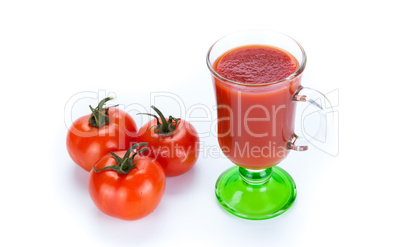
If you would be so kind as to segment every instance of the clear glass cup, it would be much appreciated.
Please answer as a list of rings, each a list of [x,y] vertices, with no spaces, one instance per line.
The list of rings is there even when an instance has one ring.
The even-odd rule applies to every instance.
[[[265,30],[249,30],[228,35],[215,42],[209,50],[207,56],[207,65],[211,73],[216,97],[218,121],[217,125],[219,145],[224,154],[236,165],[221,174],[216,183],[215,192],[218,200],[225,210],[239,217],[257,220],[271,218],[281,214],[291,207],[296,197],[296,186],[291,176],[285,171],[277,166],[288,154],[292,150],[303,151],[308,149],[307,145],[298,145],[298,137],[294,132],[296,102],[301,101],[310,103],[320,111],[324,110],[317,102],[329,102],[324,95],[312,89],[301,87],[301,80],[306,64],[306,53],[300,44],[288,36],[283,34]],[[250,84],[229,80],[218,73],[215,68],[215,62],[224,54],[233,49],[250,45],[264,45],[278,48],[292,55],[298,62],[298,69],[289,76],[276,81],[271,81],[258,84]]]

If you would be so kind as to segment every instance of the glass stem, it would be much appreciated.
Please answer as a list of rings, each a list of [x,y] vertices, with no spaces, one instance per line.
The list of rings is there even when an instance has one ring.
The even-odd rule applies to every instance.
[[[270,168],[258,170],[247,169],[242,167],[239,167],[239,171],[240,175],[244,181],[245,182],[248,184],[255,185],[261,185],[267,183],[270,178],[272,174],[272,167]]]

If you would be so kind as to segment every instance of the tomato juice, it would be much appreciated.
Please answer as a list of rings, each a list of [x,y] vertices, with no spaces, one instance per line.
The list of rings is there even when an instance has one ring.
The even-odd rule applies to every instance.
[[[218,125],[218,140],[223,153],[238,166],[251,169],[263,169],[271,167],[277,164],[286,157],[289,152],[287,146],[294,134],[294,117],[296,105],[292,98],[300,84],[301,75],[294,76],[299,66],[298,61],[288,52],[275,47],[263,45],[247,45],[230,50],[217,58],[212,67],[219,76],[214,76],[214,84],[217,101]]]

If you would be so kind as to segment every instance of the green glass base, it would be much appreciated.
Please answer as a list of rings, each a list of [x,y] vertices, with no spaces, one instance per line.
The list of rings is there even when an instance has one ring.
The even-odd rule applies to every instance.
[[[291,207],[296,197],[296,186],[292,178],[286,171],[276,166],[265,170],[254,171],[235,166],[227,170],[221,174],[216,183],[215,192],[218,200],[225,210],[234,215],[246,219],[259,220],[271,218],[275,217],[283,213]]]

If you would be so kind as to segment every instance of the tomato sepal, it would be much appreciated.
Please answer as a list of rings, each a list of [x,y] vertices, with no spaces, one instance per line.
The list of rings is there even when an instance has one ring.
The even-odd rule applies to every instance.
[[[119,156],[112,152],[110,152],[110,155],[115,159],[117,164],[111,166],[107,166],[101,169],[97,169],[93,165],[93,170],[98,173],[104,170],[112,170],[116,172],[120,175],[125,175],[127,174],[136,166],[137,160],[134,163],[134,159],[137,154],[147,151],[149,149],[146,147],[144,147],[137,151],[131,156],[130,155],[134,150],[141,146],[146,146],[149,144],[145,142],[141,142],[143,143],[138,143],[130,147],[125,154],[123,158],[119,157]]]
[[[103,107],[106,102],[110,100],[114,99],[114,97],[107,97],[100,101],[98,105],[95,109],[90,105],[89,106],[90,109],[92,113],[90,116],[88,121],[91,126],[99,128],[103,126],[108,124],[110,120],[109,114],[108,112],[110,107],[104,108]],[[115,107],[118,105],[115,105],[111,107]]]
[[[170,115],[168,121],[166,121],[166,119],[160,110],[154,106],[150,107],[159,115],[159,117],[155,115],[154,114],[146,113],[139,113],[136,115],[146,115],[154,117],[156,119],[157,123],[154,130],[154,133],[161,134],[169,134],[173,133],[179,124],[181,120],[180,118],[175,118],[171,116]],[[162,123],[158,120],[161,119]]]

